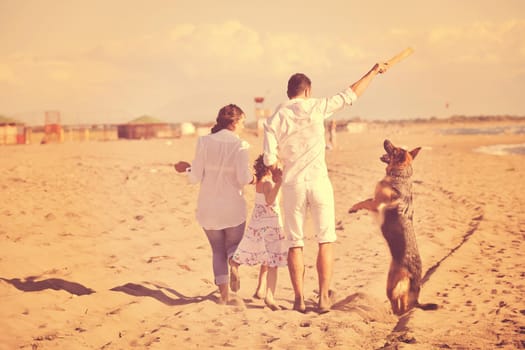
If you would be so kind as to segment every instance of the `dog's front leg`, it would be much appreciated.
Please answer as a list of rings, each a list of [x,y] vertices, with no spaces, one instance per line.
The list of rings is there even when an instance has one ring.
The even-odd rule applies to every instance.
[[[373,198],[370,198],[363,201],[357,203],[352,206],[348,211],[348,213],[354,213],[358,211],[359,210],[365,209],[371,211],[376,211],[378,210],[378,206],[376,202]]]

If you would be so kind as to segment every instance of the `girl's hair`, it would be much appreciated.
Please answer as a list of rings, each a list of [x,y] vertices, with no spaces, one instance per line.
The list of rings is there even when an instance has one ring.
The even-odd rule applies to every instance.
[[[225,106],[220,109],[216,119],[216,124],[212,127],[211,132],[212,134],[217,132],[223,129],[231,129],[235,123],[243,117],[244,113],[241,108],[234,104],[230,104]]]
[[[296,73],[289,78],[287,90],[287,95],[290,99],[295,97],[299,95],[306,89],[310,87],[311,87],[311,81],[305,74],[301,73]]]
[[[254,161],[254,165],[255,175],[258,183],[267,173],[268,173],[269,169],[264,163],[263,158],[263,154],[262,154],[258,156],[258,158]]]

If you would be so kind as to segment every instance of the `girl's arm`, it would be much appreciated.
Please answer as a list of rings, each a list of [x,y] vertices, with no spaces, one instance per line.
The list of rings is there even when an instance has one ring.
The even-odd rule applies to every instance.
[[[273,184],[273,183],[269,181],[265,181],[263,184],[263,191],[267,205],[272,205],[275,201],[281,186],[281,182],[280,182]]]
[[[271,206],[275,201],[282,183],[282,172],[279,168],[275,168],[272,172],[272,177],[273,183],[269,181],[265,181],[263,184],[263,192],[265,196],[266,203]]]

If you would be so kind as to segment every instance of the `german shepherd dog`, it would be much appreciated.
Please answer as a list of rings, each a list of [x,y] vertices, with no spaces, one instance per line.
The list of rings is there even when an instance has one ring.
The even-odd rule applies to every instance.
[[[426,310],[438,309],[436,304],[420,304],[418,300],[421,284],[422,265],[413,227],[412,189],[411,176],[413,172],[411,164],[421,149],[420,147],[407,151],[392,144],[389,140],[384,140],[384,148],[387,153],[379,159],[388,164],[386,168],[386,176],[376,185],[374,197],[355,204],[349,209],[349,213],[353,213],[363,209],[378,213],[380,218],[382,234],[387,242],[391,253],[392,259],[388,275],[386,291],[391,304],[392,311],[399,316],[416,307]]]

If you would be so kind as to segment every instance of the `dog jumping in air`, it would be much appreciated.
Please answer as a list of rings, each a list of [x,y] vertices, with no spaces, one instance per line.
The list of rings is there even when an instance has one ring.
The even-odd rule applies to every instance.
[[[412,186],[411,177],[413,172],[412,163],[421,149],[420,147],[408,151],[393,145],[389,140],[384,140],[384,148],[386,152],[380,159],[387,164],[385,177],[376,185],[374,197],[357,203],[349,209],[349,214],[365,209],[379,214],[382,234],[387,242],[391,253],[392,259],[387,279],[386,292],[391,304],[392,310],[398,316],[403,314],[415,307],[427,310],[437,310],[437,304],[420,304],[418,300],[421,286],[422,264],[416,241],[412,220],[413,215],[412,198]]]

